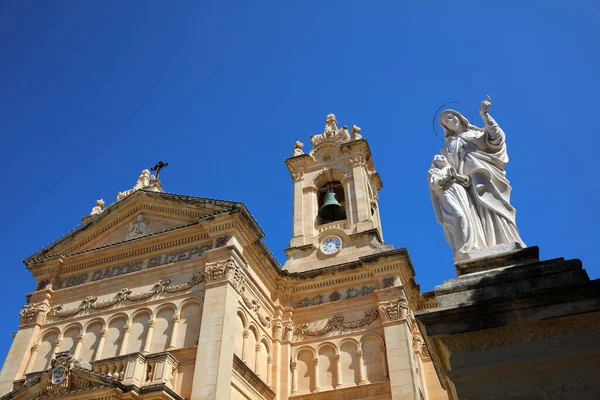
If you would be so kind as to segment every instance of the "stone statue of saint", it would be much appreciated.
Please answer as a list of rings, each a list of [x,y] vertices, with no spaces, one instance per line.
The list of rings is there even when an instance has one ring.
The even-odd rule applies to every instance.
[[[130,224],[129,232],[126,237],[126,240],[140,237],[144,236],[148,234],[148,231],[147,226],[144,221],[143,215],[139,214],[137,218],[137,222],[134,224]]]
[[[473,206],[472,217],[464,220],[472,224],[474,230],[479,228],[476,221],[479,221],[483,233],[484,243],[476,244],[479,249],[507,243],[515,243],[520,247],[525,247],[516,226],[516,212],[510,203],[511,188],[504,169],[508,161],[504,132],[489,114],[491,101],[489,97],[481,103],[479,111],[486,127],[480,128],[473,125],[459,112],[452,110],[445,110],[440,114],[439,121],[444,131],[444,145],[440,152],[446,159],[448,164],[456,170],[456,176],[467,176],[469,185],[466,189]],[[434,201],[437,216],[441,210],[440,205]],[[456,243],[470,243],[466,237],[456,241]],[[442,219],[441,223],[446,230],[448,223]],[[458,249],[451,244],[456,258]]]
[[[95,215],[100,214],[103,210],[105,203],[103,199],[100,199],[96,201],[96,206],[92,208],[90,215]]]

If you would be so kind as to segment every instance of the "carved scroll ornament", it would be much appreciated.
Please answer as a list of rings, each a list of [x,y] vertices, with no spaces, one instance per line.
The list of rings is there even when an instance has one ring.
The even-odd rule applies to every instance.
[[[310,329],[307,324],[301,324],[296,327],[296,332],[298,335],[309,336],[321,336],[329,332],[333,329],[346,330],[356,329],[368,325],[377,319],[378,315],[379,315],[377,310],[371,310],[365,312],[364,318],[354,321],[348,322],[344,322],[344,317],[340,315],[335,316],[329,319],[323,328],[315,330]]]
[[[133,290],[128,288],[123,288],[116,294],[114,298],[99,302],[95,296],[87,296],[78,307],[70,309],[63,309],[64,305],[58,305],[51,308],[51,315],[60,318],[70,317],[76,315],[85,310],[90,309],[98,310],[108,308],[124,301],[140,301],[148,299],[156,295],[164,292],[169,293],[175,293],[185,291],[204,282],[204,273],[201,271],[193,274],[191,278],[188,282],[182,284],[170,286],[171,282],[169,279],[159,280],[149,291],[137,294],[133,294]]]

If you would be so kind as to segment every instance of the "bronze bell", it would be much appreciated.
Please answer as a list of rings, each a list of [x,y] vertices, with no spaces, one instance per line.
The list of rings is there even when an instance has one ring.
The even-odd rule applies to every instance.
[[[332,222],[345,219],[346,217],[345,209],[343,207],[337,200],[336,195],[333,191],[329,191],[325,196],[324,203],[319,209],[318,214],[322,219],[327,221]]]

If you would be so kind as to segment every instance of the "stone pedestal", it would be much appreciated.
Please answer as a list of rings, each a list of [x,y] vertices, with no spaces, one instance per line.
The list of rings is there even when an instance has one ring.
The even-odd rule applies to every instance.
[[[600,379],[597,371],[600,364],[600,280],[590,281],[579,260],[556,259],[540,262],[537,246],[455,263],[458,279],[449,280],[434,289],[437,307],[417,312],[415,316],[423,333],[440,377],[451,399],[600,399]]]

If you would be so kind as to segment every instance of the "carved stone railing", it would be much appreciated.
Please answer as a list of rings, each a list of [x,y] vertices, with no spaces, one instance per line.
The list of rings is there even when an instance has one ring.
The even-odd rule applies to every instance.
[[[99,360],[92,362],[92,370],[96,373],[108,376],[119,380],[126,385],[134,385],[141,388],[148,385],[165,384],[172,388],[172,381],[174,373],[178,367],[178,362],[176,358],[168,352],[162,352],[146,356],[141,353],[134,353],[122,356]]]
[[[323,232],[327,230],[335,228],[340,229],[345,229],[346,222],[345,218],[344,220],[337,221],[324,224],[323,224],[318,227],[319,229],[319,233]]]

